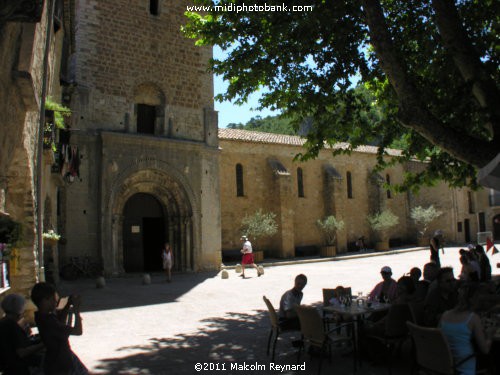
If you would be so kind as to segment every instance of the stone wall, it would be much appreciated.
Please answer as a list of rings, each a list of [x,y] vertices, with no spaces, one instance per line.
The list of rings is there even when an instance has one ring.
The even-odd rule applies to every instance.
[[[433,205],[444,213],[429,226],[428,235],[437,229],[443,230],[447,241],[455,243],[464,242],[463,233],[457,233],[457,222],[470,219],[472,240],[476,239],[477,225],[477,212],[486,211],[487,225],[490,229],[495,210],[488,207],[484,192],[472,193],[476,206],[476,213],[467,213],[467,191],[463,189],[451,189],[443,182],[432,188],[422,187],[418,193],[391,193],[389,199],[386,190],[379,184],[389,179],[392,185],[402,182],[404,171],[420,169],[419,163],[411,163],[405,166],[397,165],[375,175],[372,172],[376,162],[375,147],[363,147],[360,151],[347,155],[332,156],[329,150],[322,150],[317,159],[303,163],[292,160],[301,150],[301,142],[295,137],[268,135],[262,133],[219,129],[221,151],[221,171],[222,249],[234,249],[240,247],[241,224],[242,218],[260,208],[277,213],[279,233],[271,238],[260,240],[259,246],[271,254],[287,257],[293,254],[294,247],[311,246],[322,246],[323,239],[316,226],[316,221],[331,213],[345,222],[345,228],[337,233],[337,247],[340,252],[345,252],[362,234],[372,246],[376,239],[366,222],[367,215],[388,208],[399,217],[399,225],[391,230],[390,236],[396,244],[415,244],[417,240],[417,229],[410,216],[411,208],[418,206],[427,207]],[[243,166],[244,196],[238,197],[236,189],[236,164]],[[286,176],[275,174],[268,159],[278,160],[286,170]],[[304,197],[298,197],[297,169],[302,168],[303,177]],[[347,198],[347,172],[351,173],[352,189],[352,198]],[[332,177],[325,170],[326,166],[339,174]]]
[[[11,217],[22,225],[22,237],[18,243],[11,269],[11,285],[13,291],[28,295],[33,284],[39,279],[40,253],[37,243],[37,233],[43,229],[37,226],[37,215],[44,215],[44,199],[38,203],[37,192],[38,180],[41,179],[42,197],[53,194],[56,185],[51,181],[50,167],[46,168],[45,153],[40,161],[38,157],[40,118],[40,110],[44,69],[45,42],[47,33],[47,1],[44,7],[40,22],[8,22],[2,26],[0,37],[0,110],[3,114],[0,118],[0,198],[0,209],[9,213]],[[47,95],[60,92],[58,75],[60,56],[57,52],[62,40],[62,31],[58,34],[52,35],[48,59],[47,80]],[[42,175],[38,174],[38,163],[42,164]],[[55,201],[48,200],[52,205]]]

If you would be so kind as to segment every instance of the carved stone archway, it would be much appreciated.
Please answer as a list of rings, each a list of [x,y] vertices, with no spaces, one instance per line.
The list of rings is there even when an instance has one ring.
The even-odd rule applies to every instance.
[[[106,273],[123,273],[123,232],[124,218],[123,214],[126,202],[134,195],[138,193],[149,194],[156,198],[162,207],[165,220],[168,226],[165,230],[178,255],[176,262],[179,262],[181,270],[193,270],[195,266],[195,255],[198,248],[197,243],[199,223],[199,216],[193,208],[196,204],[191,192],[185,183],[173,173],[155,168],[134,168],[115,181],[114,186],[107,199],[108,204],[105,210],[102,226],[103,230],[102,255],[104,266]]]

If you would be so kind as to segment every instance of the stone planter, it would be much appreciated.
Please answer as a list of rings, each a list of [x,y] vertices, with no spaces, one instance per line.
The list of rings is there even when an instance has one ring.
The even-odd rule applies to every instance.
[[[425,237],[421,238],[418,238],[417,241],[417,246],[420,247],[425,247],[429,246],[429,242],[430,242],[429,238]]]
[[[43,241],[45,245],[53,246],[57,245],[58,241],[59,241],[58,239],[50,238],[43,238]]]
[[[320,255],[324,257],[332,257],[336,255],[336,246],[332,245],[328,245],[330,246],[325,246],[321,247],[320,251]]]
[[[386,251],[390,249],[389,245],[389,241],[387,240],[385,241],[379,241],[375,243],[375,250],[378,251]]]
[[[264,258],[264,251],[255,251],[254,254],[254,262],[256,263],[258,262],[262,262]]]

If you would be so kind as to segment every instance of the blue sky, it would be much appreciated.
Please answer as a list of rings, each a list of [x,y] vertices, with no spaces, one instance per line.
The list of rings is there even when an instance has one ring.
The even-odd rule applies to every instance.
[[[257,111],[253,111],[252,108],[257,108],[260,95],[258,93],[251,96],[247,103],[241,106],[236,105],[230,102],[215,102],[215,108],[219,113],[218,119],[219,127],[225,127],[230,123],[245,123],[253,117],[258,116],[266,117],[266,116],[278,114],[278,112],[273,112],[269,110]],[[214,95],[225,92],[228,84],[219,76],[214,76]],[[223,58],[224,54],[219,47],[214,47],[213,52],[214,58]]]

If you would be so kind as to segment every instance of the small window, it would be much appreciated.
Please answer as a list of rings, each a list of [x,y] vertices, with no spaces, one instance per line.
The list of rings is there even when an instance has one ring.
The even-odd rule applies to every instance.
[[[243,174],[243,168],[241,164],[237,164],[236,167],[236,180],[237,196],[240,197],[244,196]]]
[[[351,172],[347,172],[346,174],[347,190],[347,196],[350,200],[351,199],[353,198],[352,187],[352,181]]]
[[[457,225],[457,232],[461,233],[462,231],[462,222],[458,222]]]
[[[390,186],[391,183],[389,174],[387,174],[386,177],[386,184]],[[387,199],[391,199],[392,195],[391,197],[391,192],[390,188],[388,188],[386,194],[387,192]]]
[[[137,132],[145,134],[154,134],[156,113],[156,110],[154,106],[143,104],[137,104]]]
[[[298,193],[298,197],[304,197],[304,193],[303,178],[303,173],[302,168],[297,168],[297,175]]]
[[[484,212],[480,212],[479,211],[478,216],[479,232],[485,232],[486,230],[485,214]]]
[[[467,201],[469,214],[475,213],[474,212],[474,207],[473,202],[472,195],[471,191],[468,191],[467,194]]]
[[[159,15],[159,0],[150,0],[149,10],[151,15],[155,15],[155,16]]]

